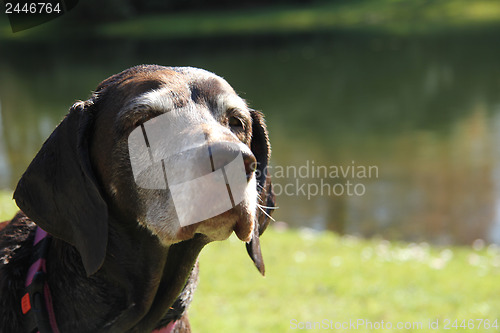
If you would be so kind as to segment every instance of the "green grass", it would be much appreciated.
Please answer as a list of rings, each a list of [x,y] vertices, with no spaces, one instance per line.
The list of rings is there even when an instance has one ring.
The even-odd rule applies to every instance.
[[[459,326],[463,319],[500,319],[500,248],[493,245],[485,246],[479,241],[473,247],[436,247],[423,243],[417,244],[379,240],[366,240],[349,236],[342,236],[329,232],[291,231],[279,232],[271,228],[261,238],[267,271],[265,278],[261,277],[246,254],[244,245],[233,236],[227,241],[209,244],[202,252],[200,259],[201,274],[199,286],[190,309],[191,322],[195,332],[257,332],[261,333],[292,332],[291,321],[295,319],[296,323],[332,321],[333,325],[360,319],[374,323],[391,322],[393,329],[384,329],[383,332],[428,332],[428,320],[439,321],[439,329],[432,332],[493,332],[499,330],[481,328],[469,329],[454,329],[451,325],[456,318]],[[10,218],[16,211],[9,192],[0,192],[0,220]],[[423,328],[397,330],[397,322],[406,323],[423,323]],[[444,330],[445,319],[451,319],[450,330]],[[337,330],[365,332],[371,331],[361,326],[356,330]]]
[[[361,1],[324,1],[301,7],[281,6],[239,10],[226,10],[198,12],[187,12],[144,16],[118,22],[99,24],[84,27],[86,37],[92,30],[94,35],[106,38],[145,39],[190,38],[240,36],[251,35],[323,32],[338,30],[365,31],[387,33],[396,35],[427,34],[452,31],[459,32],[492,26],[496,28],[500,22],[500,0],[442,0],[438,1],[418,0],[363,0]],[[54,38],[62,34],[74,38],[78,29],[68,29],[69,23],[62,18],[36,28],[15,34],[10,33],[10,28],[5,24],[0,30],[0,38],[7,39],[25,38],[29,39]],[[64,24],[65,29],[60,29],[60,24]]]
[[[232,236],[229,241],[211,244],[206,247],[200,256],[201,272],[200,283],[190,313],[195,332],[292,332],[290,321],[294,319],[300,322],[330,320],[334,323],[360,319],[373,322],[391,322],[394,326],[393,330],[385,328],[384,332],[398,331],[395,326],[399,322],[421,322],[425,325],[431,320],[439,320],[440,331],[444,331],[444,319],[500,319],[500,250],[497,246],[481,247],[479,242],[476,250],[465,247],[438,248],[423,244],[413,244],[375,240],[365,240],[348,236],[342,237],[330,232],[320,233],[289,231],[281,233],[272,229],[261,237],[267,272],[265,279],[260,276],[245,253],[244,245]],[[497,330],[479,329],[473,332],[489,332]],[[404,332],[420,332],[429,330],[415,329]],[[363,333],[370,330],[358,329]]]
[[[12,191],[0,190],[0,222],[11,219],[19,208],[16,205],[13,199],[12,198]]]

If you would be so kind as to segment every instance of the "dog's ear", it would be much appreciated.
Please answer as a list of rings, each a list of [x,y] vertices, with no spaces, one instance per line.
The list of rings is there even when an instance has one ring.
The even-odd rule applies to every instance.
[[[81,256],[87,275],[95,273],[101,266],[105,258],[108,236],[107,213],[107,206],[101,195],[91,164],[89,154],[89,140],[91,133],[93,115],[88,109],[92,107],[90,102],[78,102],[72,107],[67,115],[46,141],[21,178],[14,193],[14,199],[23,212],[45,231],[75,246]]]
[[[254,228],[252,239],[246,244],[247,252],[254,262],[258,270],[264,275],[265,273],[265,267],[261,251],[259,237],[266,229],[270,221],[270,215],[275,205],[275,196],[272,188],[271,179],[268,170],[268,164],[271,152],[271,148],[267,130],[262,113],[251,110],[252,122],[252,133],[251,148],[252,152],[256,158],[257,162],[256,174],[259,197],[259,204],[263,206],[257,212],[257,224]]]

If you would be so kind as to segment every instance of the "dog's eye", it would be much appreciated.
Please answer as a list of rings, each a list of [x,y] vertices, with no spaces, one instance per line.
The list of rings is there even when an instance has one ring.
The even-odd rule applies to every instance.
[[[240,129],[244,128],[243,127],[243,124],[241,120],[238,118],[234,116],[230,116],[232,117],[229,117],[228,123],[231,128]]]

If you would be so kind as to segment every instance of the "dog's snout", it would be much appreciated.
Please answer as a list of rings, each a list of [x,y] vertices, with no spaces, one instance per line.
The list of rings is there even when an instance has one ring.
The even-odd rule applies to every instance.
[[[252,153],[242,152],[245,169],[247,180],[249,180],[255,171],[257,167],[257,162],[255,157]]]
[[[212,165],[212,172],[225,166],[237,157],[238,153],[237,147],[232,147],[234,146],[229,144],[223,143],[213,143],[209,145],[209,152],[210,158]]]
[[[240,149],[239,145],[230,144],[224,143],[213,143],[210,145],[209,152],[211,159],[212,167],[213,171],[219,169],[225,166],[232,161],[241,153],[243,160],[245,172],[248,181],[256,169],[257,162],[255,156],[249,151],[244,150]]]

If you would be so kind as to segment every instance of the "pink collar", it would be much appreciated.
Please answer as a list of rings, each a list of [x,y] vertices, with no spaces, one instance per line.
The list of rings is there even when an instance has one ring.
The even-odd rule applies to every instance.
[[[25,327],[27,331],[43,333],[47,332],[60,333],[56,321],[49,287],[46,277],[46,260],[51,240],[51,236],[41,228],[37,226],[33,246],[33,251],[31,259],[32,263],[28,271],[25,283],[26,291],[25,295],[21,299],[22,312],[25,317]]]
[[[162,328],[154,330],[152,333],[169,333],[173,332],[174,328],[176,327],[177,321],[172,321],[166,326]]]

